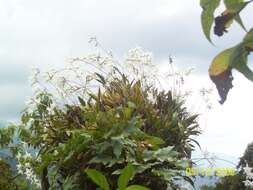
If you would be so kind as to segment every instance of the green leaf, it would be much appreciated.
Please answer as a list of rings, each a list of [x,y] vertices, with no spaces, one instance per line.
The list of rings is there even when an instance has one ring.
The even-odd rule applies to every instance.
[[[235,18],[234,18],[237,23],[246,31],[247,31],[247,30],[244,24],[243,23],[242,19],[241,19],[240,15],[236,15]]]
[[[97,73],[94,74],[99,78],[95,79],[103,85],[105,85],[106,84],[106,80],[105,79],[101,74]]]
[[[209,41],[210,42],[212,42],[210,36],[211,28],[214,21],[214,13],[216,9],[219,5],[220,4],[220,0],[200,0],[200,6],[201,6],[203,10],[201,14],[201,19],[202,29],[206,37]]]
[[[149,188],[139,185],[132,185],[128,187],[124,190],[151,190]]]
[[[229,90],[233,87],[232,82],[233,79],[231,70],[234,69],[238,70],[241,73],[245,76],[248,80],[253,81],[253,73],[247,65],[248,61],[248,56],[249,54],[253,49],[252,50],[253,44],[253,29],[251,29],[246,35],[241,43],[240,43],[236,46],[223,51],[215,57],[209,69],[210,78],[215,84],[221,98],[221,99],[220,103],[224,103],[227,97]]]
[[[27,124],[29,121],[31,117],[30,114],[28,114],[27,112],[25,113],[21,116],[21,120],[23,124]]]
[[[231,66],[236,69],[240,72],[248,79],[252,81],[253,81],[253,73],[247,65],[248,61],[248,56],[250,51],[252,51],[253,45],[253,29],[251,29],[245,36],[242,42],[236,46],[230,58],[231,60]]]
[[[152,136],[147,135],[146,140],[145,141],[155,147],[159,147],[159,145],[161,145],[165,143],[166,142],[162,139],[158,137]]]
[[[172,150],[175,147],[171,146],[167,146],[169,147],[162,148],[155,151],[153,151],[145,150],[143,153],[143,160],[146,162],[150,160],[157,160],[161,162],[165,162],[166,161],[170,162],[177,158],[177,152]]]
[[[112,137],[111,140],[112,140],[112,144],[113,152],[117,159],[120,157],[123,147],[123,139],[120,137]]]
[[[86,104],[84,100],[79,96],[78,95],[78,99],[80,103],[82,106],[86,106]]]
[[[130,164],[128,164],[122,171],[122,172],[118,180],[118,186],[119,190],[125,190],[129,181],[134,175],[134,169],[132,165]]]
[[[231,60],[230,65],[237,70],[243,74],[248,80],[253,81],[253,73],[247,65],[248,59],[248,52],[245,47],[245,43],[240,43],[242,44],[237,45],[234,49],[230,58]]]
[[[244,9],[251,1],[243,2],[245,1],[237,0],[239,1],[235,1],[232,3],[233,2],[227,3],[226,8],[228,9],[225,11],[229,12],[233,12],[238,13]]]
[[[100,172],[94,169],[86,169],[85,172],[94,183],[98,185],[101,189],[106,190],[110,190],[108,182],[105,176]]]
[[[246,35],[243,40],[243,42],[247,47],[247,44],[252,43],[253,43],[253,27]]]
[[[224,0],[224,3],[226,7],[228,7],[232,5],[232,4],[244,2],[244,0]]]

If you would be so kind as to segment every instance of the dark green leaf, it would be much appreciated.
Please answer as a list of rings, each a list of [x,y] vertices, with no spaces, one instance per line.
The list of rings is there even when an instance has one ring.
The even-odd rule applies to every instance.
[[[78,95],[78,99],[80,103],[82,106],[86,106],[86,104],[84,100],[79,96]]]
[[[99,78],[95,79],[102,84],[105,85],[106,84],[106,80],[105,79],[101,74],[97,73],[94,74]]]

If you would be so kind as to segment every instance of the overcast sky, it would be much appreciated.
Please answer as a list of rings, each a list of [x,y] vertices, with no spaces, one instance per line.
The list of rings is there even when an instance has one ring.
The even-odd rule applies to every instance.
[[[8,120],[17,118],[24,105],[25,100],[32,93],[27,81],[31,67],[38,67],[44,69],[55,68],[63,65],[69,57],[81,56],[92,50],[87,40],[95,35],[99,41],[106,49],[111,50],[116,57],[122,57],[125,52],[131,48],[138,46],[153,53],[156,64],[166,63],[170,54],[174,57],[175,63],[179,68],[196,67],[195,77],[192,83],[197,88],[213,86],[208,77],[207,72],[211,60],[218,52],[227,47],[233,45],[241,39],[244,33],[235,23],[229,33],[223,38],[214,38],[216,47],[211,45],[202,34],[200,23],[200,9],[198,0],[87,0],[75,0],[71,1],[63,0],[0,0],[0,120]],[[230,93],[227,102],[222,106],[216,103],[202,124],[203,133],[199,139],[203,148],[213,152],[220,152],[237,157],[241,155],[249,142],[253,140],[253,129],[251,115],[253,91],[253,83],[249,82],[239,74],[234,81],[234,88]],[[246,26],[253,26],[253,6],[249,6],[242,15]],[[217,94],[213,97],[218,99]]]

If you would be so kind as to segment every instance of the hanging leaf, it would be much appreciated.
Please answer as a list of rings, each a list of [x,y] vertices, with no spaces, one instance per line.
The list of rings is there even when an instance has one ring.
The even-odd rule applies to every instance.
[[[246,6],[248,4],[253,1],[248,1],[246,2],[240,1],[233,3],[227,3],[230,1],[226,1],[226,5],[227,9],[219,16],[218,15],[215,19],[214,34],[216,34],[218,36],[222,36],[232,24],[233,20],[235,20],[244,28],[245,28],[243,24],[239,15],[239,14]]]
[[[214,12],[219,5],[220,4],[220,0],[200,0],[200,6],[201,6],[203,10],[201,16],[202,29],[207,39],[211,42],[210,33],[212,25],[214,21]]]
[[[248,61],[248,56],[251,51],[252,51],[253,39],[253,29],[251,29],[246,35],[241,43],[234,47],[226,50],[217,55],[214,59],[209,69],[209,72],[211,80],[215,83],[216,87],[221,98],[220,103],[222,104],[226,101],[227,95],[230,89],[233,87],[232,82],[233,78],[231,70],[235,69],[241,73],[248,79],[252,81],[253,81],[253,73],[247,65]]]
[[[229,90],[233,87],[232,82],[233,78],[230,65],[230,57],[232,53],[234,48],[230,48],[222,52],[215,57],[209,69],[209,74],[211,79],[215,84],[218,91],[219,95],[221,99],[219,102],[222,104],[226,101]]]

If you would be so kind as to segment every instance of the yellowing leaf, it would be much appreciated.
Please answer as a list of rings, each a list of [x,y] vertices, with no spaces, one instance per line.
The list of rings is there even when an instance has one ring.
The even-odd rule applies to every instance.
[[[218,91],[219,95],[221,99],[219,102],[222,104],[226,101],[229,90],[233,87],[232,82],[233,79],[230,64],[230,58],[233,52],[234,48],[230,48],[222,52],[215,57],[209,69],[209,74],[211,79],[215,84]]]
[[[228,69],[229,65],[229,61],[231,54],[233,50],[233,48],[229,48],[231,49],[228,49],[222,52],[216,56],[212,62],[210,67],[209,68],[209,74],[212,76],[216,76],[224,72]]]

